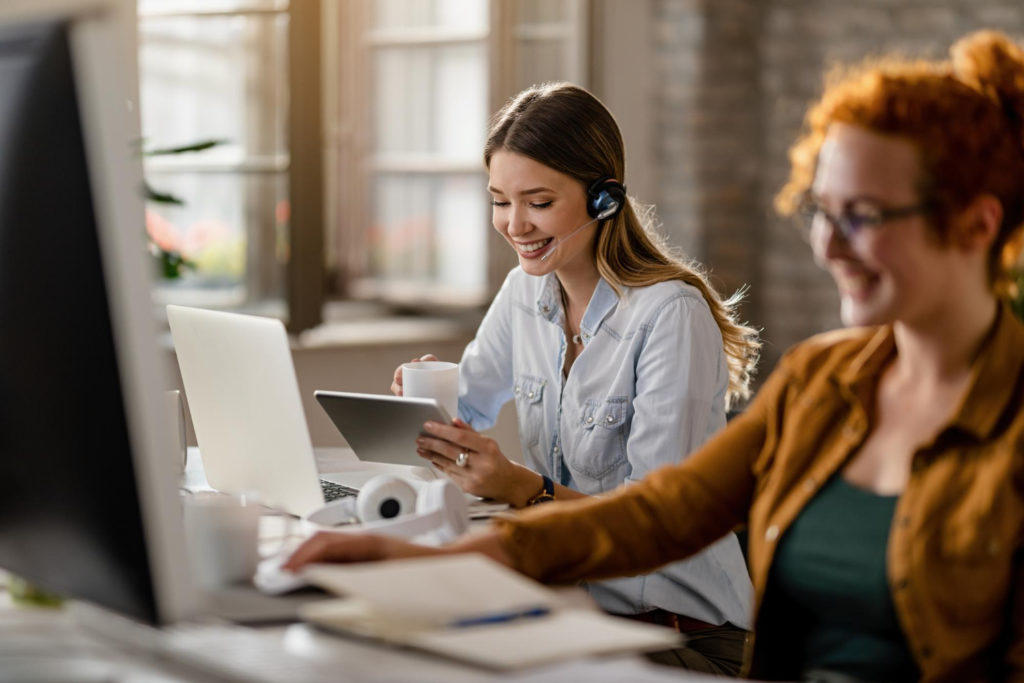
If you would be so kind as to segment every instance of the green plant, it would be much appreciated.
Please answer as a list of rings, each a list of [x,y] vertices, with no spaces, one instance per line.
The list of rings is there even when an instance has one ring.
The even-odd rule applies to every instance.
[[[157,259],[160,276],[169,280],[180,278],[185,269],[194,269],[196,265],[184,256],[176,239],[172,239],[168,224],[159,215],[147,211],[146,224],[149,251]],[[144,157],[176,155],[201,152],[225,143],[225,140],[211,139],[179,146],[142,151]],[[144,181],[143,192],[145,199],[151,203],[163,205],[184,206],[186,202],[175,195],[154,189],[148,181]]]

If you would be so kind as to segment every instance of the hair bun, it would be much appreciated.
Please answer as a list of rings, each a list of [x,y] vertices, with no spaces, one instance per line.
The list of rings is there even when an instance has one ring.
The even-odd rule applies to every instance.
[[[951,51],[953,73],[958,79],[1001,104],[1007,113],[1019,128],[1024,120],[1024,51],[1001,32],[984,29],[967,35],[952,46]]]

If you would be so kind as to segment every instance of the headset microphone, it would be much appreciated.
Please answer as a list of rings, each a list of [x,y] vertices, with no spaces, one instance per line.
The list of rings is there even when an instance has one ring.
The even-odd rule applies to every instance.
[[[580,226],[564,237],[556,238],[554,244],[539,260],[546,261],[557,249],[560,244],[585,228],[596,222],[607,220],[617,215],[624,205],[626,196],[626,187],[609,176],[599,178],[589,185],[586,190],[587,202],[587,210],[592,219]]]
[[[561,238],[555,238],[555,243],[549,251],[540,258],[541,262],[547,260],[554,252],[560,244],[562,242],[567,240],[580,231],[594,223],[602,219],[599,217],[591,220],[583,224],[566,236]]]

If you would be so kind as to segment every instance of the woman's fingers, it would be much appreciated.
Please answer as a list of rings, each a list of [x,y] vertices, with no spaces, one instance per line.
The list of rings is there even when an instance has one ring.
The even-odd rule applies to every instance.
[[[447,425],[433,421],[429,421],[424,424],[424,430],[430,435],[457,445],[463,450],[467,449],[477,451],[483,451],[488,440],[463,422],[463,426]]]
[[[453,478],[461,476],[462,472],[451,459],[433,453],[423,452],[417,452],[423,457],[430,461],[432,465],[443,473]]]
[[[305,542],[296,550],[282,568],[289,571],[295,571],[312,562],[358,562],[395,559],[443,554],[445,550],[417,545],[399,539],[369,534],[358,534],[339,532],[320,531]]]
[[[429,453],[441,456],[454,462],[460,452],[467,450],[465,447],[440,439],[422,436],[417,439],[417,447]]]
[[[381,546],[376,536],[320,531],[298,547],[281,568],[293,572],[310,563],[327,561],[344,562],[366,561],[381,559]]]
[[[393,381],[390,389],[393,395],[399,396],[403,396],[403,384],[402,371],[404,363],[396,368],[393,377]],[[434,355],[429,353],[417,358],[410,359],[409,363],[415,363],[425,361],[435,361],[439,359]]]

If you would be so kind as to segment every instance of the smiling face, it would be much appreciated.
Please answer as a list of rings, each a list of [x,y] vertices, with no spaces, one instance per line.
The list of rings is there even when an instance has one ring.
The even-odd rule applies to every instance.
[[[811,242],[816,261],[831,274],[837,284],[841,300],[841,318],[845,325],[873,325],[899,321],[913,324],[936,315],[943,302],[944,290],[955,285],[957,268],[955,249],[942,244],[929,226],[927,215],[916,213],[886,220],[876,226],[862,228],[847,241],[819,212],[812,225]],[[871,206],[882,211],[917,205],[921,202],[916,183],[919,176],[919,163],[915,147],[908,141],[881,135],[849,124],[835,123],[830,127],[820,153],[812,190],[815,199],[825,211],[834,216]]]
[[[516,251],[523,270],[532,275],[541,275],[558,270],[574,268],[596,269],[593,246],[596,235],[596,224],[574,232],[591,220],[586,209],[586,193],[580,181],[522,155],[501,148],[492,155],[489,167],[489,189],[493,202],[492,220],[494,227]]]

